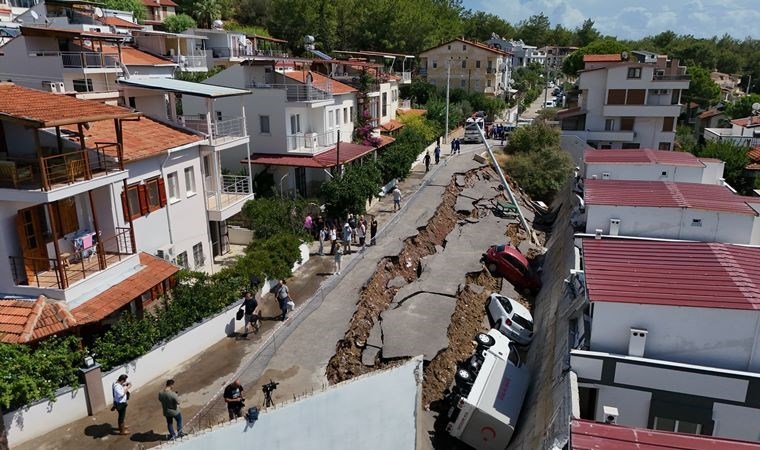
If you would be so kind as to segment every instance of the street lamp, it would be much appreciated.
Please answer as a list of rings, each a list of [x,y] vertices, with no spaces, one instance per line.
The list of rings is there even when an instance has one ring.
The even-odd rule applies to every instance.
[[[284,180],[288,177],[289,173],[284,173],[286,174],[282,176],[280,182],[280,190],[281,198],[283,198],[283,184]]]

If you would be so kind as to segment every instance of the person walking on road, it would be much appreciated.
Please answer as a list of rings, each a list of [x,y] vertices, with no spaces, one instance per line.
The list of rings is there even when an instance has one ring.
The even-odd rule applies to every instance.
[[[127,402],[129,398],[129,392],[132,384],[127,381],[128,377],[126,374],[121,374],[112,386],[113,402],[112,410],[117,411],[118,415],[117,421],[119,430],[118,434],[123,435],[129,435],[129,428],[125,423],[127,406]]]
[[[334,255],[336,250],[337,238],[337,231],[335,225],[333,225],[330,229],[330,234],[331,248],[330,253]]]
[[[429,167],[431,159],[429,152],[429,151],[425,154],[424,158],[424,162],[426,170],[426,172],[429,172]]]
[[[280,321],[285,321],[287,317],[288,306],[288,302],[290,301],[289,293],[289,289],[284,279],[281,279],[278,284],[278,287],[276,291],[276,296],[278,303],[278,305],[281,311]]]
[[[435,158],[435,164],[439,164],[441,152],[441,149],[439,145],[438,144],[435,148],[434,152]]]
[[[370,245],[373,245],[372,246],[376,245],[376,236],[378,228],[378,224],[377,220],[373,216],[370,227],[370,238],[371,236]]]
[[[224,400],[227,405],[229,421],[242,416],[242,410],[244,403],[243,392],[243,388],[238,379],[237,379],[225,387],[223,396]]]
[[[334,261],[335,265],[334,272],[336,275],[340,275],[341,267],[341,263],[343,252],[342,248],[338,247],[335,252]]]
[[[258,303],[254,295],[250,292],[245,292],[242,305],[244,308],[244,330],[243,337],[248,338],[248,327],[250,325],[254,333],[258,333],[260,326],[260,322],[256,311],[258,307]]]
[[[362,251],[365,250],[366,246],[366,231],[367,233],[366,221],[362,220],[360,220],[360,221],[357,228],[357,232],[359,243],[359,245]]]
[[[179,409],[179,404],[178,395],[173,389],[175,382],[172,378],[166,381],[165,387],[158,395],[158,399],[162,406],[163,414],[166,419],[169,436],[169,440],[173,440],[177,437],[181,437],[185,435],[183,431],[183,420],[182,415]],[[176,420],[177,429],[176,434],[173,425]]]
[[[345,254],[351,254],[351,243],[353,231],[348,221],[343,226],[342,234],[344,251]]]
[[[456,138],[456,148],[457,154],[460,154],[461,152],[461,140],[458,138]]]
[[[401,208],[400,207],[401,196],[401,192],[398,187],[398,185],[396,185],[392,191],[393,195],[394,207],[394,212]]]
[[[324,245],[326,238],[326,231],[327,231],[325,227],[322,227],[319,231],[319,236],[318,234],[319,242],[319,250],[318,252],[319,256],[324,256]]]

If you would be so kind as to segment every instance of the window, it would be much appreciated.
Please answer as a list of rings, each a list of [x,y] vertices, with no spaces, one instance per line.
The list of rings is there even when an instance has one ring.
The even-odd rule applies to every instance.
[[[142,216],[140,204],[139,185],[135,184],[127,187],[126,199],[129,208],[125,210],[125,219],[129,218],[134,219]]]
[[[221,121],[223,120],[223,116],[221,111],[215,111],[216,115],[216,119],[217,121]]]
[[[333,128],[334,124],[334,116],[332,111],[327,111],[328,119],[328,126],[329,128]]]
[[[193,252],[194,268],[198,268],[202,267],[205,263],[205,256],[204,256],[202,243],[199,242],[193,246]]]
[[[343,109],[343,123],[345,124],[349,122],[348,115],[348,109],[349,108],[345,107]]]
[[[702,225],[702,219],[692,219],[691,226],[697,227],[701,227]]]
[[[170,200],[175,201],[179,200],[180,197],[177,172],[171,172],[167,177],[168,184],[169,190],[169,196]]]
[[[630,67],[632,68],[628,68],[627,78],[632,79],[630,78],[634,78],[638,79],[641,78],[641,68],[639,67]]]
[[[635,118],[633,117],[623,117],[620,121],[620,130],[625,131],[632,131],[634,128]]]
[[[462,79],[461,81],[460,79],[460,86],[461,88],[465,88],[466,86],[466,80]]]
[[[626,93],[626,89],[609,89],[607,97],[607,104],[612,105],[620,105],[625,104]]]
[[[196,194],[196,189],[194,171],[194,167],[188,167],[184,169],[185,178],[186,196],[190,196]]]
[[[335,112],[335,124],[338,126],[340,126],[340,109],[336,109]]]
[[[55,202],[55,208],[58,218],[59,231],[62,236],[79,230],[78,218],[77,213],[75,197],[68,197],[66,198]]]
[[[467,68],[467,60],[462,60],[461,62],[461,66],[464,70],[465,69]]]
[[[667,177],[668,173],[667,171],[662,171],[661,173],[661,177]]]
[[[93,91],[93,83],[92,79],[77,79],[73,81],[73,87],[76,92],[89,92]]]
[[[152,212],[164,206],[166,201],[165,194],[163,190],[163,181],[159,176],[145,181],[146,197],[148,212]]]
[[[681,420],[659,417],[654,417],[654,424],[653,428],[657,430],[675,432],[697,434],[701,434],[701,424],[694,423]]]
[[[135,109],[136,109],[136,99],[134,96],[130,96],[129,98],[128,96],[128,104],[130,108]]]
[[[202,159],[204,175],[209,176],[210,176],[211,172],[211,168],[210,155],[204,155]]]
[[[451,46],[450,43],[447,47],[448,50],[451,50]]]
[[[437,62],[436,60],[432,60],[432,67],[433,69],[437,68]]]
[[[663,122],[662,131],[665,132],[672,132],[673,130],[675,119],[674,117],[665,117],[663,118]]]
[[[186,251],[181,253],[176,257],[176,264],[181,267],[186,269],[190,268],[188,266],[187,252]]]
[[[463,44],[462,49],[464,51],[466,51],[466,46],[467,45]]]
[[[493,80],[489,79],[487,81],[487,87],[491,87],[492,83],[492,81]]]
[[[613,131],[615,122],[614,119],[606,119],[605,122],[605,131]]]
[[[623,143],[621,147],[623,149],[639,149],[640,147],[640,143],[634,143],[629,142],[627,143]],[[610,148],[612,147],[607,147]]]
[[[675,105],[680,103],[680,92],[682,92],[678,89],[673,89],[671,97],[671,105]]]
[[[627,91],[626,105],[642,105],[645,103],[646,91],[645,89],[631,89]]]
[[[386,116],[388,115],[387,110],[387,105],[388,99],[387,92],[383,92],[385,93],[382,93],[382,101],[381,108],[382,112],[381,114],[382,116]]]
[[[481,62],[480,60],[476,60],[476,68],[479,69],[481,68]]]
[[[263,134],[269,134],[271,133],[270,128],[270,119],[268,115],[260,115],[259,117],[260,133]]]
[[[354,113],[354,106],[352,106],[350,107],[349,120],[351,122],[353,122],[355,116]]]
[[[669,142],[660,142],[658,146],[658,150],[671,150],[671,143]]]
[[[300,114],[294,114],[290,116],[290,128],[291,134],[294,134],[302,132],[301,131]]]
[[[137,183],[127,186],[126,192],[122,192],[121,197],[124,219],[126,221],[135,219],[141,217],[159,209],[166,205],[166,196],[163,178],[158,177],[145,180],[142,184]]]

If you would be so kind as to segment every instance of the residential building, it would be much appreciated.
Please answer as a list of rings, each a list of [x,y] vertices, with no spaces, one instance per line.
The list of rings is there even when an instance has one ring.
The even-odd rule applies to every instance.
[[[122,101],[161,123],[149,123],[153,128],[166,127],[166,132],[156,134],[182,136],[174,128],[191,131],[205,139],[189,148],[159,148],[154,142],[152,158],[139,163],[134,170],[129,162],[130,182],[151,185],[150,181],[158,169],[165,181],[169,195],[168,209],[172,217],[157,219],[158,225],[146,219],[144,227],[161,227],[164,219],[169,227],[168,238],[154,234],[151,241],[140,247],[148,251],[170,255],[188,267],[208,270],[212,261],[205,255],[218,256],[229,251],[227,220],[241,211],[245,202],[253,198],[250,166],[246,167],[246,174],[239,174],[242,168],[239,160],[251,157],[246,122],[245,98],[251,96],[249,91],[170,79],[145,78],[120,80],[119,84]],[[176,105],[181,97],[182,113],[165,105]],[[218,104],[223,99],[231,100],[224,109]],[[226,159],[234,161],[234,165],[225,167],[222,162]],[[205,220],[197,220],[198,214],[205,210]],[[189,236],[183,243],[181,234]],[[146,130],[144,125],[134,131]],[[139,205],[133,205],[135,215]],[[138,234],[141,222],[137,218]],[[150,141],[140,142],[149,147]],[[199,238],[208,234],[208,240]],[[226,175],[222,169],[230,169]],[[179,257],[184,251],[187,256]],[[161,247],[168,244],[167,250]]]
[[[386,69],[382,72],[395,75],[396,80],[401,84],[410,84],[415,57],[413,55],[399,54],[387,52],[361,51],[334,51],[333,53],[344,55],[348,55],[353,58],[363,58],[370,62],[382,65]]]
[[[706,141],[715,141],[732,142],[738,145],[752,148],[760,145],[760,110],[758,114],[743,118],[730,120],[731,128],[713,128],[705,127],[703,136]]]
[[[109,27],[111,32],[118,34],[123,34],[130,35],[132,31],[144,28],[134,20],[133,13],[129,12],[109,10],[102,10],[104,14],[102,17],[95,16],[95,21],[101,24]]]
[[[731,102],[745,95],[741,88],[741,76],[712,71],[710,75],[711,80],[719,86],[721,90],[721,101],[726,102]]]
[[[725,186],[706,184],[660,181],[602,180],[586,179],[583,192],[586,220],[585,229],[587,233],[594,233],[601,229],[602,234],[671,239],[684,239],[708,242],[722,242],[742,244],[760,244],[760,198],[737,195]]]
[[[585,179],[613,180],[664,181],[709,184],[724,185],[723,176],[724,162],[716,159],[704,158],[699,158],[688,152],[678,152],[646,149],[640,150],[594,150],[584,151]]]
[[[26,88],[9,83],[0,83],[0,251],[9,264],[0,269],[0,291],[5,298],[38,303],[35,309],[12,304],[29,328],[18,334],[17,342],[29,342],[59,331],[52,316],[58,317],[66,327],[96,327],[124,309],[137,313],[168,287],[176,270],[175,266],[138,251],[135,222],[122,214],[118,199],[130,176],[125,164],[128,154],[122,132],[125,125],[138,123],[139,113],[106,104]],[[107,139],[88,140],[83,137],[94,126],[111,129]],[[48,309],[47,303],[61,303]],[[45,304],[39,303],[41,295]]]
[[[152,27],[156,26],[160,26],[167,17],[175,15],[177,4],[171,0],[141,0],[146,10],[146,16],[144,23]]]
[[[572,350],[570,364],[578,379],[578,399],[580,418],[602,421],[606,419],[605,407],[617,408],[616,424],[760,442],[760,397],[756,394],[760,383],[760,351],[755,344],[760,339],[760,300],[754,288],[760,263],[760,248],[728,244],[602,237],[576,239],[579,245],[576,269],[571,276],[572,306],[578,312],[571,321]]]
[[[558,74],[562,71],[562,66],[566,57],[578,49],[578,47],[568,46],[546,46],[538,49],[539,53],[544,55],[544,64],[547,69],[553,73]]]
[[[424,51],[420,53],[420,75],[430,83],[440,87],[445,87],[448,81],[451,88],[463,89],[469,92],[478,92],[498,96],[503,95],[508,87],[509,73],[509,54],[505,51],[494,48],[481,43],[469,41],[462,39],[455,39]]]
[[[137,30],[132,33],[135,47],[150,54],[169,59],[179,65],[180,70],[191,72],[208,72],[208,63],[205,42],[207,37],[190,34],[172,33],[159,31]]]
[[[5,0],[1,0],[0,3],[0,22],[11,22],[13,18],[13,12],[11,7]],[[2,41],[0,41],[0,44],[2,44]]]
[[[660,54],[654,63],[640,62],[625,55],[584,55],[585,69],[580,71],[578,83],[580,92],[577,107],[561,111],[557,115],[563,134],[578,136],[594,148],[655,148],[661,150],[673,149],[676,122],[681,110],[681,92],[689,88],[689,76],[685,74],[685,67],[679,65],[677,59],[670,59]]]
[[[494,33],[490,39],[486,41],[487,45],[503,51],[509,54],[511,58],[511,62],[510,66],[512,70],[527,66],[533,62],[543,65],[546,54],[539,52],[537,46],[527,45],[521,40],[512,40],[500,37]]]
[[[705,128],[717,128],[722,127],[727,123],[729,123],[729,119],[723,110],[723,108],[714,107],[703,111],[697,115],[696,126],[695,130],[697,138],[704,135]]]
[[[246,60],[261,56],[288,58],[287,41],[279,39],[254,35],[248,35],[242,32],[231,31],[216,29],[196,29],[186,30],[185,33],[200,36],[206,38],[207,67],[220,66],[226,67]]]

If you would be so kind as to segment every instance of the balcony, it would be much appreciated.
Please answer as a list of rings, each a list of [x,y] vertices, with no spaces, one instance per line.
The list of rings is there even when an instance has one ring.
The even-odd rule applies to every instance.
[[[171,57],[172,61],[179,64],[182,70],[191,71],[207,71],[207,61],[206,57],[205,52],[200,52],[203,54],[189,56],[187,55],[175,55]]]
[[[681,105],[614,105],[606,104],[603,108],[603,116],[608,117],[679,117]]]
[[[114,53],[86,52],[72,52],[44,51],[31,51],[28,56],[39,57],[53,57],[60,58],[63,69],[79,69],[86,72],[121,72],[119,55]]]
[[[300,133],[286,136],[287,146],[287,150],[290,152],[300,152],[317,153],[321,150],[335,145],[337,141],[337,133],[333,131],[327,131],[329,132],[317,133]]]
[[[688,81],[692,78],[687,74],[653,74],[652,81]]]
[[[596,130],[562,130],[563,135],[575,136],[585,141],[599,141],[603,142],[607,141],[612,142],[630,142],[634,140],[636,134],[632,131],[626,131],[622,130],[618,131]]]
[[[396,72],[396,76],[400,79],[400,83],[403,84],[410,84],[412,80],[412,73],[409,71],[405,71],[401,72]]]
[[[285,90],[286,94],[286,100],[289,102],[304,102],[325,101],[333,99],[332,90],[332,86],[330,83],[322,84],[298,84],[294,83],[280,84],[261,83],[254,81],[246,86],[250,89],[270,89]]]
[[[232,117],[227,119],[211,121],[211,132],[209,132],[209,127],[205,115],[200,114],[198,115],[190,115],[178,116],[178,121],[182,126],[202,133],[208,136],[212,145],[220,145],[248,137],[245,130],[245,125],[243,117]]]
[[[53,258],[47,257],[10,256],[10,268],[16,286],[27,286],[45,289],[57,289],[62,290],[104,271],[135,254],[131,229],[117,227],[112,235],[101,239],[91,233],[92,245],[82,250],[67,252],[61,252]]]
[[[251,180],[249,176],[222,175],[220,178],[221,184],[220,188],[216,189],[207,189],[206,205],[210,221],[221,221],[226,220],[241,211],[243,206],[246,201],[254,198],[251,185]]]

